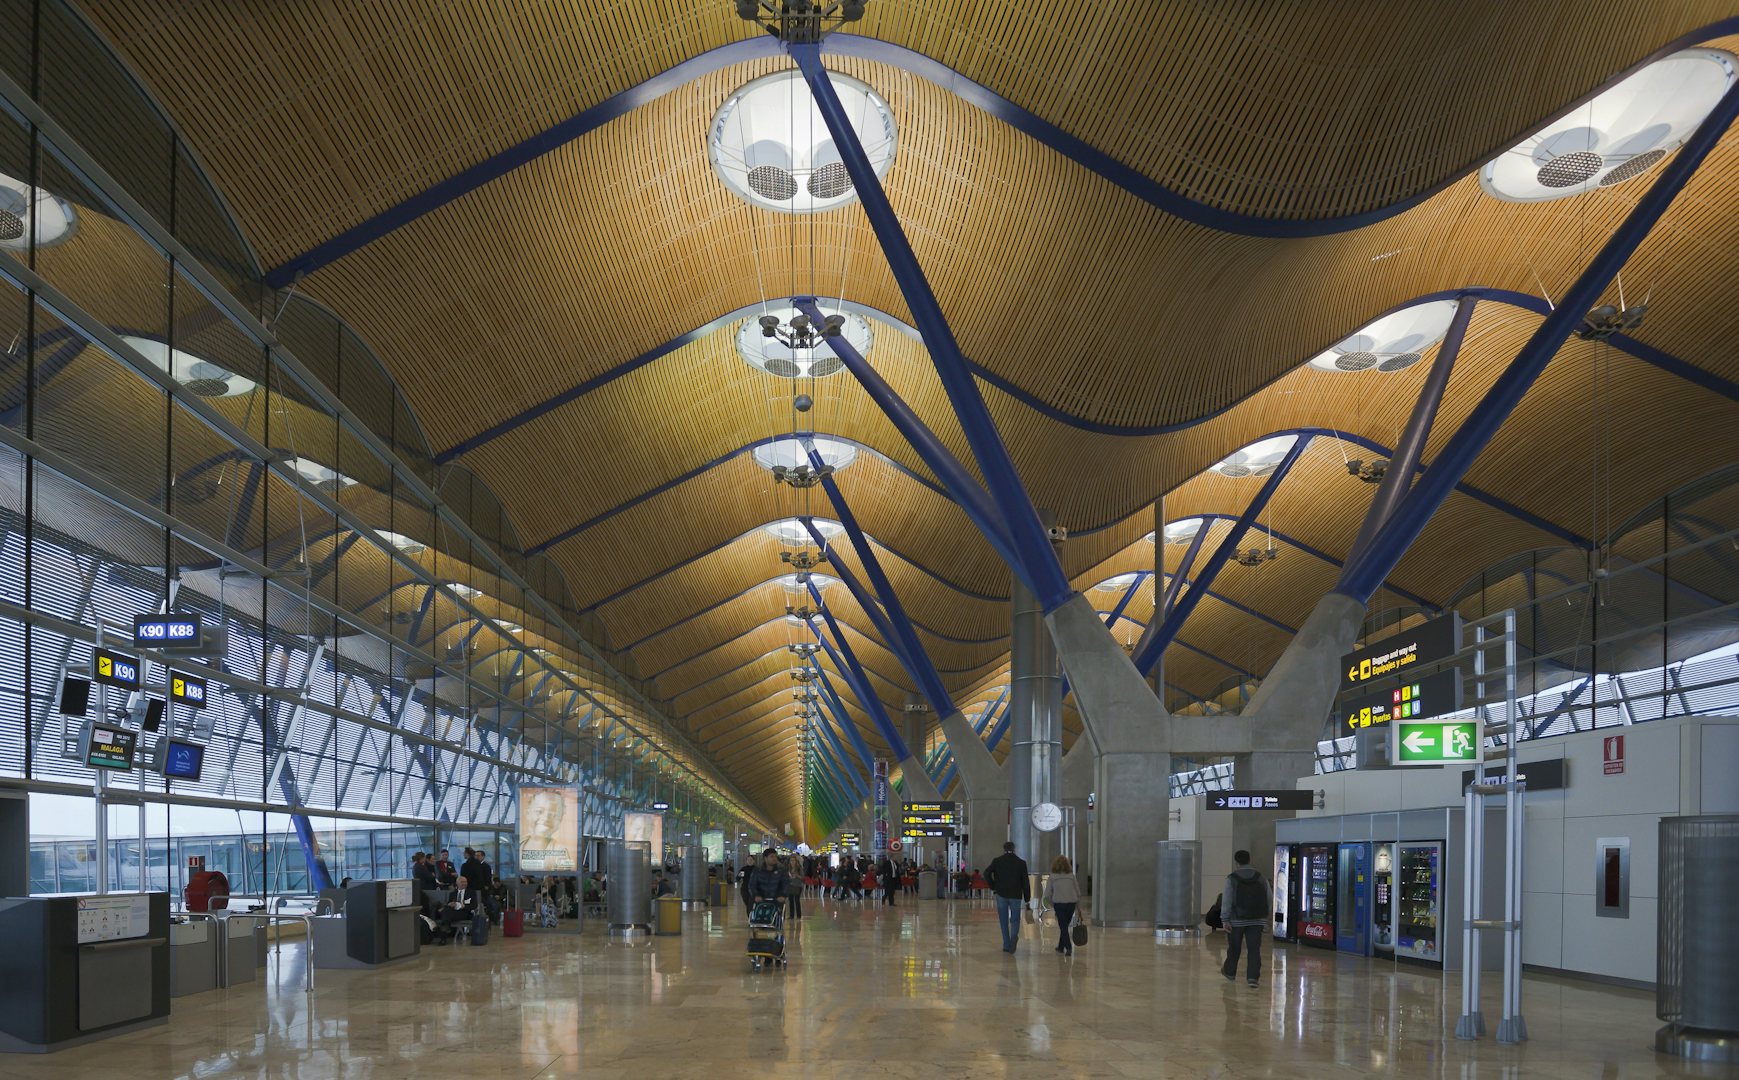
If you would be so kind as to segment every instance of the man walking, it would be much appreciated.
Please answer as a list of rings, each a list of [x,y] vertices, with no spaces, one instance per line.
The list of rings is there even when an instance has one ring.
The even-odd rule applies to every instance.
[[[1271,913],[1269,885],[1259,871],[1250,865],[1250,852],[1241,849],[1233,854],[1237,868],[1226,878],[1220,902],[1222,916],[1228,936],[1228,953],[1221,972],[1228,981],[1234,981],[1241,949],[1248,946],[1247,984],[1253,988],[1258,985],[1261,969],[1260,951],[1263,929],[1268,922]]]
[[[993,890],[1003,941],[1003,951],[1012,955],[1018,943],[1022,908],[1031,898],[1027,864],[1015,852],[1015,844],[1006,841],[1003,854],[994,859],[985,870],[984,877]]]

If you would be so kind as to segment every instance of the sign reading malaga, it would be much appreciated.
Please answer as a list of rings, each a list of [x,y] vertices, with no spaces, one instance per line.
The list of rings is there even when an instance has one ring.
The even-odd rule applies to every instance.
[[[1398,674],[1409,668],[1448,659],[1460,651],[1462,636],[1460,614],[1451,612],[1347,654],[1341,658],[1342,682],[1340,691],[1355,689],[1374,680]]]

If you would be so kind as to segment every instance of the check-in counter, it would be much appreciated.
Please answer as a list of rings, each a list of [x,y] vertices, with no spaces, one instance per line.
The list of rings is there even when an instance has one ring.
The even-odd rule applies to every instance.
[[[243,914],[231,914],[221,917],[218,931],[220,958],[219,963],[220,985],[226,987],[253,981],[262,962],[261,955],[266,919]]]
[[[217,988],[220,952],[218,934],[223,929],[216,920],[205,918],[191,918],[170,924],[169,935],[171,997],[180,997],[203,992]]]
[[[0,995],[0,1051],[32,1053],[54,1051],[166,1022],[170,1000],[170,934],[168,893],[38,896],[0,900]]]
[[[410,958],[421,950],[416,917],[420,911],[415,884],[407,879],[355,883],[348,888],[342,916],[312,919],[315,938],[315,964],[317,968],[347,968],[370,967]]]

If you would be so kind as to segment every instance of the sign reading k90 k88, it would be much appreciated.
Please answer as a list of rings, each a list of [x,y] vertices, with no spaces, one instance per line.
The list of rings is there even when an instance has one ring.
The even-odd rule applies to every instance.
[[[1342,678],[1341,691],[1357,688],[1370,681],[1399,673],[1407,669],[1448,659],[1460,651],[1462,636],[1460,615],[1452,613],[1423,622],[1407,630],[1344,655],[1340,662]]]

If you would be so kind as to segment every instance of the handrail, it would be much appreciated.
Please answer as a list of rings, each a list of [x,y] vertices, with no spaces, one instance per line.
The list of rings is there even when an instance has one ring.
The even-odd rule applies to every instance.
[[[314,949],[313,916],[309,914],[285,914],[260,911],[258,912],[237,912],[238,917],[293,921],[300,922],[304,927],[306,944],[305,971],[305,992],[312,993],[314,989]],[[281,952],[281,936],[274,941],[273,952]]]

